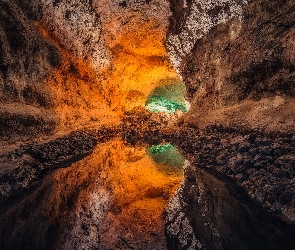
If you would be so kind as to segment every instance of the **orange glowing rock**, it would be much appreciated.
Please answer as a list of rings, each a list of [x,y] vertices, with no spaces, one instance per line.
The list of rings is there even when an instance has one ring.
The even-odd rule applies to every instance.
[[[103,249],[111,249],[117,244],[119,244],[122,238],[136,245],[136,242],[143,242],[143,237],[150,245],[165,244],[164,225],[165,225],[163,213],[169,201],[181,182],[183,175],[181,171],[175,172],[169,172],[163,171],[157,165],[146,153],[146,145],[135,147],[126,146],[120,139],[115,139],[110,142],[98,145],[93,154],[65,169],[61,169],[56,172],[54,177],[56,197],[63,197],[64,201],[57,199],[54,202],[55,206],[50,209],[51,215],[60,216],[67,216],[68,210],[60,211],[62,203],[68,204],[73,194],[75,194],[75,203],[73,212],[75,217],[72,228],[68,228],[64,233],[67,239],[79,232],[71,231],[75,228],[81,230],[81,223],[87,219],[83,216],[89,216],[90,221],[97,229],[93,233],[98,235],[86,236],[88,241],[96,241],[96,237],[100,237],[100,243],[99,247]],[[96,218],[91,209],[95,208],[100,217]],[[79,240],[83,239],[82,232],[79,236]],[[97,198],[98,204],[92,207]],[[61,245],[66,243],[59,242]],[[52,213],[55,209],[56,213]]]
[[[118,123],[121,115],[126,111],[139,107],[145,107],[147,97],[156,88],[172,81],[181,82],[169,60],[164,45],[168,20],[158,20],[153,16],[148,17],[143,13],[116,9],[117,14],[102,3],[95,1],[94,6],[102,5],[95,10],[101,14],[102,25],[101,30],[110,63],[106,66],[99,69],[93,66],[90,61],[69,52],[69,47],[63,39],[64,36],[59,37],[56,31],[51,31],[50,23],[43,22],[35,24],[42,35],[57,46],[62,55],[62,63],[60,67],[52,72],[46,80],[55,98],[55,111],[60,120],[60,129],[64,130],[101,124],[111,124]],[[126,25],[122,25],[122,19],[128,21]],[[168,4],[165,8],[169,9]]]

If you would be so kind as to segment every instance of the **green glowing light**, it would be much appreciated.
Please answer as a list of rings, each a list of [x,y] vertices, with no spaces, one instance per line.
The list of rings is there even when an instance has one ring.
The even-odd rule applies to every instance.
[[[162,167],[162,169],[165,169],[165,172],[174,172],[181,171],[184,164],[185,159],[181,154],[176,147],[169,143],[170,144],[164,144],[149,146],[147,149],[147,154],[152,158],[154,162],[160,164]]]
[[[161,145],[163,144],[159,145],[151,146],[150,149],[152,154],[160,154],[165,152],[171,148],[173,147],[173,145],[169,143],[170,144],[165,145]]]
[[[177,103],[178,102],[171,101],[166,98],[162,96],[158,96],[154,95],[148,101],[146,105],[147,108],[152,112],[168,112],[169,114],[174,113],[178,110],[182,111],[183,112],[187,112],[187,109],[185,105]]]

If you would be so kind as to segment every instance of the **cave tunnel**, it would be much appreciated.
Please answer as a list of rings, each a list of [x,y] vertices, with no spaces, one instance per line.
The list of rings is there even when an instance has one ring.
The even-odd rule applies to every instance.
[[[184,250],[188,249],[231,250],[290,250],[295,248],[295,9],[295,1],[243,1],[221,0],[211,1],[191,0],[187,1],[167,0],[71,0],[0,0],[0,250],[42,250],[109,249]]]
[[[186,101],[185,96],[186,89],[184,84],[178,79],[165,79],[161,81],[160,85],[153,90],[148,96],[145,104],[147,108],[150,112],[166,112],[170,114],[174,113],[179,110],[186,114],[189,108],[189,103]]]

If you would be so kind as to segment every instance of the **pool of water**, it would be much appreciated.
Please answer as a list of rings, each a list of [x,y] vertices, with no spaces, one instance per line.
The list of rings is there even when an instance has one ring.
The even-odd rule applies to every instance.
[[[5,231],[0,232],[4,238],[5,249],[126,249],[167,249],[166,245],[164,212],[170,199],[179,186],[183,178],[182,166],[184,159],[178,151],[170,144],[157,147],[166,149],[159,152],[152,151],[156,146],[148,146],[144,145],[133,147],[125,144],[118,138],[105,143],[98,145],[91,155],[67,168],[57,170],[45,178],[40,188],[29,195],[9,206],[1,216],[1,220],[6,226]]]
[[[66,168],[59,169],[47,175],[38,188],[16,200],[1,204],[0,220],[1,224],[0,231],[1,249],[66,249],[98,249],[102,250],[117,249],[145,249],[149,250],[180,249],[232,249],[260,250],[265,249],[295,249],[294,226],[286,224],[261,209],[247,197],[243,191],[233,183],[222,180],[213,174],[190,164],[175,146],[170,143],[151,146],[139,141],[135,147],[125,143],[120,139],[113,139],[107,142],[98,144],[92,154]]]

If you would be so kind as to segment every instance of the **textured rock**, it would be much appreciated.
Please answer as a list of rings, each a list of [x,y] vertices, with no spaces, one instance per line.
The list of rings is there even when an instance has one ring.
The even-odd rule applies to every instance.
[[[59,169],[47,175],[38,187],[15,199],[0,203],[0,217],[2,224],[0,228],[0,242],[3,249],[144,249],[166,250],[165,224],[163,213],[166,206],[173,193],[177,189],[182,177],[182,171],[173,171],[166,170],[155,164],[146,153],[146,145],[135,147],[126,145],[120,140],[114,139],[105,143],[101,143],[96,146],[92,154],[66,168]],[[57,139],[56,143],[64,143],[63,152],[67,151],[67,146],[74,146]],[[67,137],[63,139],[76,141],[75,145],[82,143],[71,137]],[[45,145],[44,154],[47,158],[46,149],[49,145]],[[53,154],[59,156],[59,152]],[[83,141],[87,142],[84,136]],[[27,161],[33,158],[28,157]]]
[[[92,165],[88,158],[86,158],[88,165],[83,162],[79,162],[72,164],[72,168],[64,168],[57,171],[46,176],[39,186],[17,199],[1,203],[1,220],[5,225],[0,227],[1,241],[1,246],[5,249],[67,249],[83,247],[87,249],[97,246],[98,240],[97,240],[95,228],[91,227],[91,233],[82,224],[83,220],[90,222],[89,226],[100,223],[105,214],[110,202],[109,196],[110,192],[103,187],[99,178],[97,178],[102,170],[101,166],[102,156],[105,153],[100,154],[96,151],[96,155],[101,158],[97,160],[95,165]],[[60,238],[60,247],[55,246]],[[67,239],[64,238],[64,234],[71,235]],[[89,235],[93,236],[93,241],[90,241]],[[90,196],[93,199],[89,200]]]
[[[78,131],[64,137],[50,141],[50,142],[41,144],[35,143],[23,145],[14,151],[8,153],[1,156],[0,183],[0,198],[2,202],[14,196],[17,196],[24,193],[35,185],[48,171],[67,166],[91,153],[96,143],[96,138],[93,134],[84,131],[80,132]]]
[[[100,16],[103,28],[104,39],[113,56],[112,66],[111,71],[107,73],[104,85],[109,97],[110,106],[115,109],[121,111],[130,110],[136,107],[143,107],[149,94],[158,86],[174,83],[180,83],[180,79],[173,68],[170,62],[165,49],[165,38],[169,23],[168,18],[171,14],[169,8],[168,2],[159,0],[147,1],[136,1],[132,0],[122,1],[115,1],[104,0],[100,1],[93,1],[94,8]]]
[[[180,83],[180,79],[173,68],[166,53],[164,45],[166,33],[169,23],[170,10],[168,2],[160,1],[128,1],[122,2],[106,0],[102,1],[70,1],[66,0],[58,1],[24,1],[4,1],[1,5],[3,10],[1,25],[1,52],[2,56],[0,80],[1,85],[0,100],[4,105],[0,112],[9,117],[10,122],[4,121],[5,129],[10,125],[8,134],[1,139],[26,139],[35,135],[43,133],[49,134],[58,131],[64,131],[68,132],[79,127],[90,126],[101,124],[119,123],[119,116],[126,110],[145,105],[146,98],[157,86],[172,83]],[[26,125],[24,121],[28,117],[37,124],[40,119],[42,124],[32,128]],[[39,110],[41,118],[35,117]]]
[[[0,138],[7,139],[16,136],[43,133],[50,133],[55,130],[58,120],[51,108],[53,107],[52,93],[49,88],[41,81],[48,76],[55,67],[59,66],[61,60],[61,56],[55,46],[43,38],[34,26],[18,6],[12,1],[1,1],[0,6],[0,100],[1,104],[0,113]]]
[[[35,9],[37,13],[35,15],[42,12],[42,17],[40,21],[50,32],[55,37],[62,47],[63,47],[77,59],[83,60],[84,62],[88,63],[90,67],[98,71],[107,66],[110,65],[110,54],[107,49],[103,38],[101,21],[99,16],[92,7],[91,2],[87,0],[81,1],[75,1],[64,0],[60,1],[39,1],[38,6],[40,7]],[[31,6],[31,3],[27,1],[27,5]]]
[[[178,203],[169,208],[176,217],[168,219],[167,230],[172,242],[171,248],[196,248],[196,242],[200,243],[197,248],[222,249],[286,249],[294,247],[294,241],[285,240],[283,236],[273,235],[274,243],[269,243],[273,240],[265,236],[259,225],[259,220],[254,214],[255,221],[251,227],[259,239],[243,228],[249,222],[243,221],[242,217],[251,218],[247,207],[242,208],[244,203],[241,198],[248,199],[247,206],[252,203],[262,213],[268,212],[273,220],[287,230],[283,235],[291,235],[294,230],[294,198],[292,194],[293,186],[294,165],[291,155],[294,150],[293,134],[294,122],[294,62],[291,56],[294,49],[292,35],[294,31],[294,1],[250,1],[246,2],[220,1],[202,3],[198,1],[184,2],[172,2],[173,15],[167,38],[167,46],[171,60],[182,77],[187,89],[187,96],[192,105],[189,113],[178,124],[184,124],[185,130],[177,141],[187,157],[193,165],[186,174],[184,184],[177,195]],[[215,189],[209,178],[201,174],[201,168],[226,183],[229,191],[235,198],[230,201],[224,197],[227,191],[221,187]],[[204,129],[209,124],[222,124],[224,127],[210,129],[199,134],[194,128]],[[207,199],[203,186],[211,187]],[[233,222],[231,216],[227,211],[231,212],[240,222]],[[221,206],[231,203],[231,208],[225,208],[221,213]],[[240,204],[236,212],[232,210],[237,203],[236,198]],[[190,222],[185,231],[180,225]],[[275,132],[268,134],[261,133],[257,130]],[[276,131],[291,131],[284,135]],[[218,205],[218,200],[225,199],[224,203]],[[191,234],[190,228],[194,228],[194,235]],[[215,214],[207,218],[208,213]],[[243,242],[249,236],[251,240]],[[256,241],[253,245],[248,245],[252,241]],[[266,230],[271,230],[271,223]],[[232,236],[227,240],[227,234]],[[182,245],[185,238],[186,244]],[[171,231],[171,225],[175,230]]]
[[[214,27],[222,23],[227,23],[231,18],[242,19],[242,9],[243,5],[247,4],[248,0],[239,1],[235,0],[215,1],[204,1],[200,0],[186,1],[179,1],[171,0],[171,7],[173,15],[170,20],[170,26],[166,42],[168,53],[173,64],[181,75],[181,64],[190,53],[195,45],[196,42],[204,36]]]
[[[295,230],[294,226],[286,225],[272,216],[266,213],[246,198],[239,187],[228,182],[226,183],[215,177],[207,172],[188,164],[185,169],[185,178],[181,186],[169,204],[167,209],[166,222],[166,232],[168,237],[169,249],[274,249],[292,249],[295,243],[292,236]]]
[[[256,132],[255,137],[253,132],[245,131],[232,130],[221,128],[213,128],[205,132],[201,132],[198,136],[195,130],[181,137],[191,139],[177,139],[179,145],[196,168],[204,169],[213,174],[227,183],[233,182],[247,193],[248,197],[256,202],[275,216],[277,216],[287,223],[294,224],[294,213],[295,209],[294,202],[295,198],[293,192],[295,188],[293,179],[295,175],[294,169],[295,163],[292,155],[294,151],[294,138],[292,134],[281,135],[277,134],[267,135]]]
[[[27,1],[29,0],[2,0],[0,6],[0,139],[15,141],[84,127],[105,124],[122,125],[116,129],[76,132],[64,137],[46,142],[24,144],[14,151],[1,156],[0,185],[1,198],[1,246],[7,249],[78,249],[82,248],[119,249],[166,249],[162,209],[176,184],[156,173],[150,178],[152,165],[141,153],[123,149],[120,145],[110,147],[66,168],[51,172],[55,169],[67,166],[91,153],[96,143],[120,134],[128,143],[140,145],[139,139],[154,143],[172,140],[181,147],[191,165],[186,164],[184,182],[167,207],[166,232],[172,249],[294,249],[295,196],[294,147],[294,31],[295,4],[290,0],[275,1],[265,0],[170,1],[171,13],[168,1],[54,0]],[[181,82],[172,66],[171,62],[185,83],[191,106],[189,114],[179,120],[181,114],[150,114],[140,107],[145,105],[146,97],[157,87]],[[121,167],[133,173],[142,168],[151,180],[148,185],[122,171]],[[142,161],[141,167],[128,168],[130,162]],[[112,151],[125,153],[112,158]],[[222,124],[209,129],[204,130],[209,124]],[[144,196],[137,204],[137,192]],[[127,185],[135,180],[138,186]],[[165,52],[165,43],[170,59]],[[44,182],[39,181],[46,175]]]
[[[203,127],[210,123],[216,123],[228,126],[247,126],[253,128],[263,128],[274,131],[279,130],[292,130],[294,123],[294,61],[292,56],[294,48],[293,44],[294,22],[294,1],[288,1],[252,1],[248,3],[240,1],[211,1],[197,5],[198,1],[194,1],[186,7],[175,5],[174,18],[178,17],[184,22],[172,23],[167,39],[167,45],[170,51],[180,51],[180,54],[170,54],[185,83],[192,106],[190,114],[187,118],[188,123]],[[192,34],[193,40],[188,39],[185,33],[189,33],[189,29],[194,34],[196,25],[201,28],[197,31],[202,35],[196,36]],[[207,22],[203,22],[203,18],[197,18],[193,15],[207,16],[209,12],[211,17],[206,19],[210,25],[206,26]],[[180,49],[179,44],[183,45]]]

